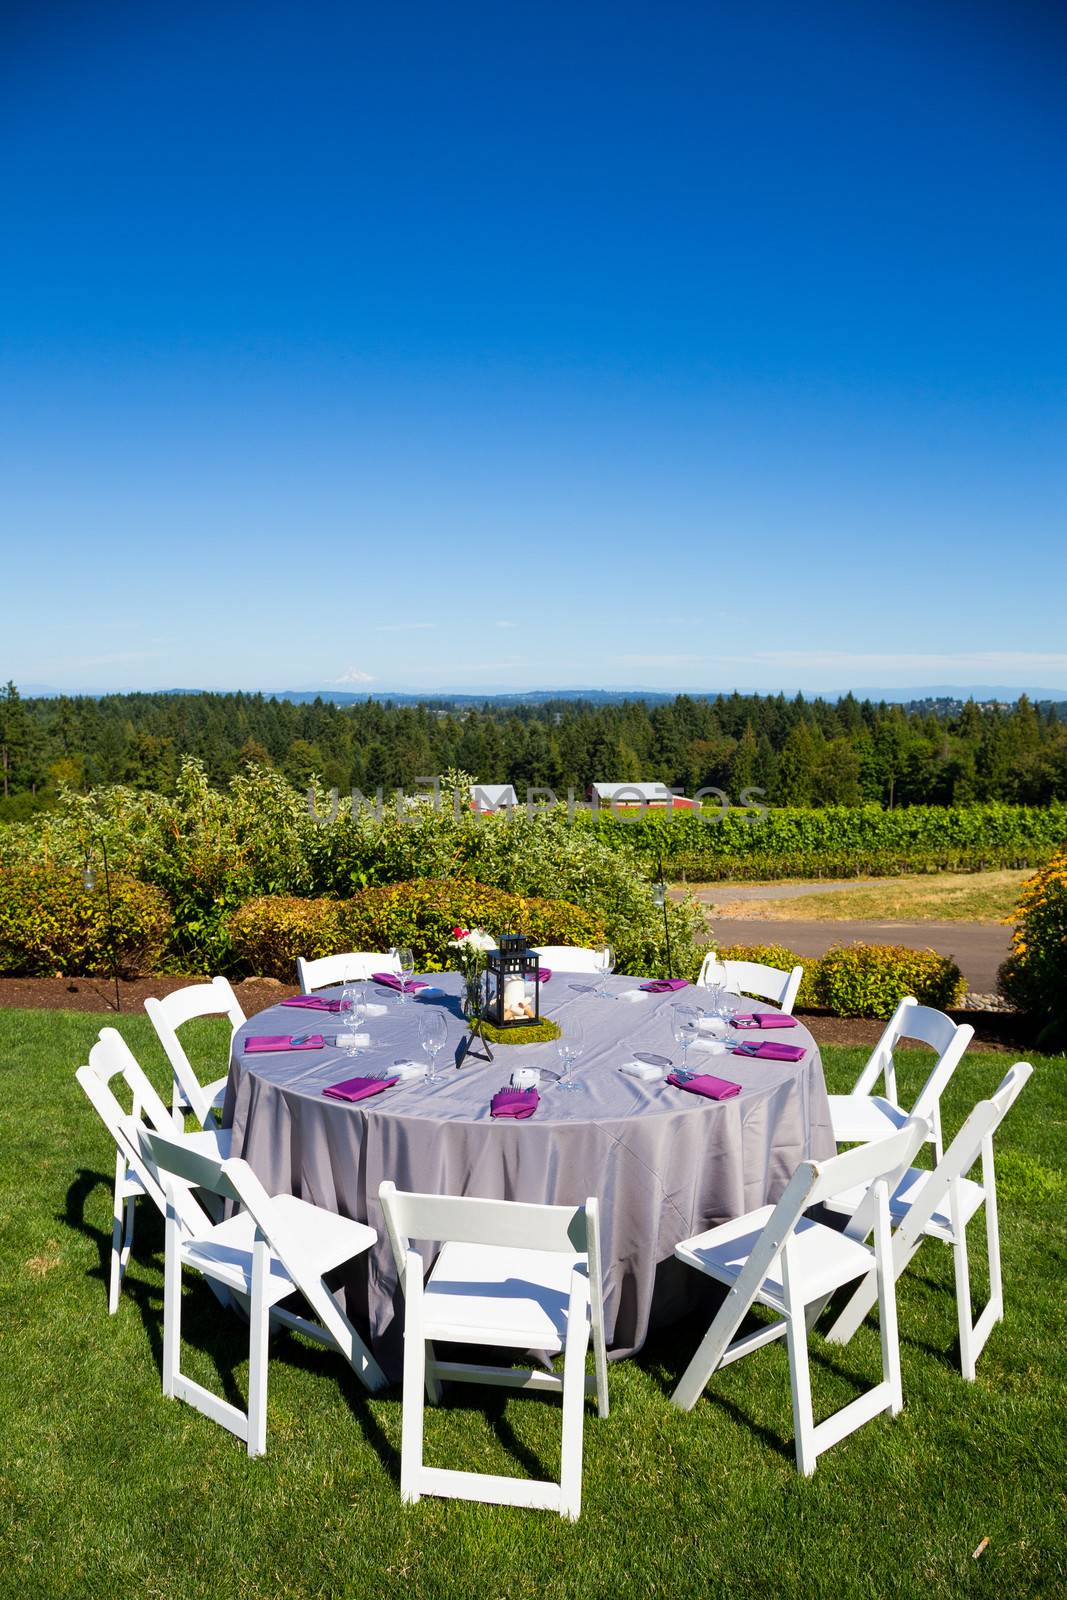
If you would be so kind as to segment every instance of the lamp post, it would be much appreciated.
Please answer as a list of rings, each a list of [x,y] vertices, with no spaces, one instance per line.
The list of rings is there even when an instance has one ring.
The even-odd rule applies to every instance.
[[[114,985],[116,1012],[121,1012],[121,1003],[116,959],[113,908],[106,843],[102,836],[98,836],[102,857],[107,907],[111,972]],[[92,893],[95,887],[96,877],[92,866],[91,844],[83,873],[83,884],[87,892]]]
[[[662,909],[664,922],[666,950],[668,965],[668,976],[673,979],[673,971],[667,902],[667,889],[663,874],[661,856],[657,855],[657,869],[658,875],[652,890],[654,905]]]

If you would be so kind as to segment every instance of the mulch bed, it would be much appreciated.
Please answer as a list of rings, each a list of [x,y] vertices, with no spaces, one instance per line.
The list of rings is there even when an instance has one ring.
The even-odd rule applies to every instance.
[[[52,978],[0,977],[0,1008],[57,1009],[105,1012],[116,1010],[115,983],[107,977]],[[979,1011],[960,1011],[951,1013],[956,1021],[971,1023],[975,1029],[975,1043],[983,1049],[1019,1054],[1029,1043],[1025,1019],[1016,1014]],[[873,1019],[843,1018],[816,1012],[798,1013],[819,1044],[873,1047],[885,1024]],[[150,996],[161,996],[194,982],[204,982],[204,977],[170,975],[118,981],[120,1011],[143,1015],[143,1001]],[[288,986],[273,978],[249,978],[233,985],[245,1013],[250,1016],[274,1004],[283,994],[296,992],[296,982]]]

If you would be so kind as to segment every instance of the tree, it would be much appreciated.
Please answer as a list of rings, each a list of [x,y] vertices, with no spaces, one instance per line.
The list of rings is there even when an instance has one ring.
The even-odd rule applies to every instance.
[[[22,775],[21,769],[26,757],[29,738],[29,732],[26,711],[15,683],[9,680],[0,699],[0,772],[2,776],[3,794],[6,799]]]

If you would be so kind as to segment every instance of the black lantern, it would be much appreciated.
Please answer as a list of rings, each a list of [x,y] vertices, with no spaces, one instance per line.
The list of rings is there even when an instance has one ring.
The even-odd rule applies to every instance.
[[[486,996],[483,1015],[486,1022],[497,1028],[536,1025],[539,1021],[540,959],[536,951],[531,951],[525,935],[501,935],[499,948],[488,953],[486,964]]]

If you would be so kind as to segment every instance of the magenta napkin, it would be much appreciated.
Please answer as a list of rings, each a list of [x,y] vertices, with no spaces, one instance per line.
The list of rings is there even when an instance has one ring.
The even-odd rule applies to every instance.
[[[758,1043],[748,1042],[732,1046],[732,1054],[779,1061],[800,1061],[805,1053],[804,1048],[770,1041],[762,1041]]]
[[[676,1087],[716,1100],[723,1100],[737,1096],[741,1091],[741,1085],[707,1074],[700,1074],[684,1078],[672,1072],[667,1078],[667,1082]]]
[[[330,1000],[316,996],[301,996],[289,997],[280,1003],[285,1006],[296,1007],[308,1010],[325,1011],[339,1014],[341,1007],[341,1000]]]
[[[356,1076],[323,1089],[322,1094],[349,1102],[356,1102],[373,1096],[399,1081],[396,1076],[380,1079]]]
[[[533,1115],[539,1104],[539,1094],[536,1088],[521,1089],[510,1087],[499,1090],[492,1098],[490,1108],[492,1117],[510,1117],[523,1120]]]
[[[736,1014],[730,1019],[733,1026],[743,1029],[770,1029],[791,1028],[798,1025],[794,1016],[770,1012],[747,1014]]]
[[[552,970],[546,967],[538,967],[538,975],[540,982],[545,983],[551,979],[552,975]]]
[[[244,1048],[247,1053],[285,1052],[321,1049],[324,1043],[322,1035],[311,1035],[301,1044],[293,1044],[291,1036],[277,1035],[279,1036],[250,1036],[245,1039]]]
[[[688,986],[688,981],[684,979],[651,980],[640,985],[642,990],[652,992],[665,992],[678,990]]]
[[[393,973],[373,973],[372,978],[375,982],[389,987],[397,991],[413,993],[430,985],[420,980],[409,980],[405,983]]]

